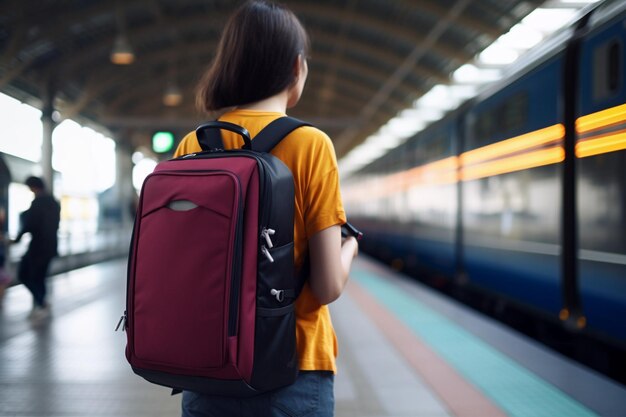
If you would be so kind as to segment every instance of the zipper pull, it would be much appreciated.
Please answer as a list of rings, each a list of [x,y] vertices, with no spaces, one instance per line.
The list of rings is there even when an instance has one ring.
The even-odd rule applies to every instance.
[[[265,240],[269,249],[273,248],[273,243],[271,240],[270,236],[275,234],[275,230],[274,230],[270,228],[263,228],[261,234],[261,238],[262,236]]]
[[[261,251],[272,264],[274,261],[274,260],[269,251],[267,247],[263,246],[261,246]]]
[[[278,302],[283,302],[284,300],[284,290],[281,290],[271,289],[270,293],[276,298]]]
[[[117,327],[116,325],[115,331],[117,332],[122,324],[123,324],[122,331],[125,331],[126,325],[126,318],[127,320],[126,310],[118,322]]]

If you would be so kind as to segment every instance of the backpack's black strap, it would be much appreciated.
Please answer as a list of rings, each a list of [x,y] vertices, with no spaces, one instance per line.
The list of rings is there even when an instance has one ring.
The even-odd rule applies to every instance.
[[[259,152],[269,152],[285,137],[297,128],[304,126],[311,126],[310,123],[292,117],[284,116],[273,121],[254,137],[251,144],[252,150]],[[216,127],[217,122],[210,122],[207,124],[199,127],[196,131],[197,138],[202,150],[220,149],[224,149],[223,142],[221,136],[220,130],[212,127]],[[308,252],[305,257],[303,266],[297,272],[294,298],[298,297],[310,273],[310,264]],[[231,129],[227,129],[244,136],[243,134]]]
[[[286,116],[277,119],[268,124],[264,129],[255,136],[252,142],[252,150],[259,152],[269,152],[285,137],[294,130],[302,126],[311,126],[311,124],[295,118]]]
[[[258,152],[269,152],[285,137],[294,130],[302,126],[311,126],[311,124],[295,118],[285,116],[277,119],[266,126],[255,138],[252,149]],[[227,124],[223,122],[210,122],[201,126],[196,130],[196,134],[200,147],[205,151],[215,149],[224,149],[224,145],[222,140],[220,128],[211,125],[220,123]]]
[[[292,117],[284,116],[273,121],[254,137],[252,141],[252,150],[259,152],[269,152],[285,137],[297,128],[304,126],[311,126],[310,123]],[[296,272],[296,282],[294,298],[298,297],[310,273],[310,265],[308,253],[305,256],[304,262],[300,270]]]

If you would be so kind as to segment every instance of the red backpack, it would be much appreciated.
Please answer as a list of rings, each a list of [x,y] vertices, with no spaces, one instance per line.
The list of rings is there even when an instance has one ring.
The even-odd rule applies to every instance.
[[[251,141],[247,130],[237,125],[217,121],[200,126],[195,132],[204,151],[159,163],[143,184],[134,227],[128,266],[127,307],[121,320],[127,333],[126,356],[134,372],[151,382],[180,390],[189,390],[212,395],[249,396],[290,384],[297,378],[298,364],[296,349],[294,303],[305,280],[295,270],[293,248],[294,184],[291,172],[279,159],[268,153],[286,134],[307,123],[284,116],[271,123]],[[240,134],[245,143],[242,149],[224,150],[221,141],[220,128]]]

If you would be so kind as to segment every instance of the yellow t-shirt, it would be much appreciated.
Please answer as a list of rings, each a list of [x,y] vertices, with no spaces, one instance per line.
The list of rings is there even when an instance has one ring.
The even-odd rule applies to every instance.
[[[294,240],[295,264],[300,266],[308,249],[308,239],[315,233],[332,226],[345,223],[346,219],[340,194],[338,170],[334,148],[330,138],[323,132],[313,127],[306,126],[295,130],[282,140],[271,152],[291,170],[295,186]],[[296,301],[296,331],[300,370],[326,370],[336,372],[337,340],[332,324],[328,307],[319,303],[307,284]],[[234,110],[223,115],[220,120],[236,124],[245,127],[253,138],[272,121],[285,115],[281,113],[245,110]],[[183,139],[175,152],[175,156],[201,151],[194,132],[190,132]],[[243,145],[243,140],[235,133],[222,130],[222,138],[226,149],[239,148]]]

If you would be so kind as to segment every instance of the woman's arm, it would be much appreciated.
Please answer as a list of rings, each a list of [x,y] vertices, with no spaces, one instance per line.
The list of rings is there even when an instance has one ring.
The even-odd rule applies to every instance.
[[[345,239],[342,245],[341,229],[339,225],[335,225],[314,234],[309,240],[309,249],[311,265],[309,284],[315,296],[321,304],[329,304],[340,296],[347,282],[352,261],[358,253],[358,241],[352,236]]]

